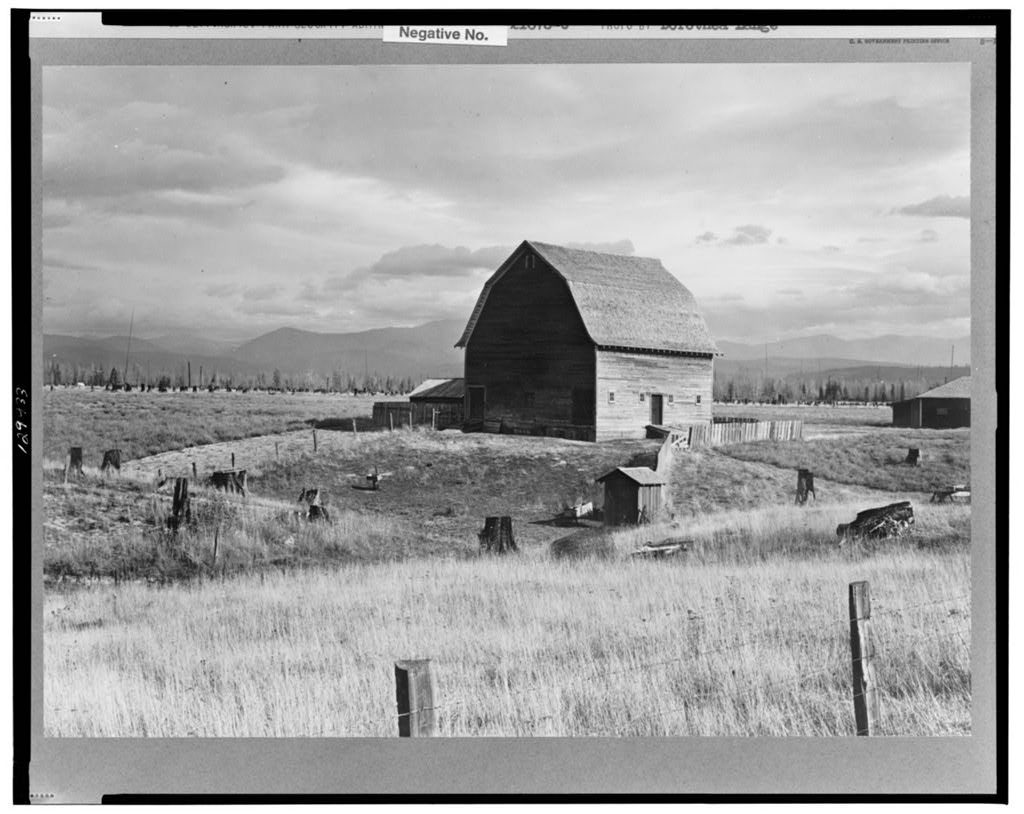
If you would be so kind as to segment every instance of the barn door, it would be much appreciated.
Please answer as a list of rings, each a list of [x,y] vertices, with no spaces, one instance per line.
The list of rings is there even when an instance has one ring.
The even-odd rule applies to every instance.
[[[483,420],[485,413],[485,395],[486,389],[482,386],[468,386],[468,404],[469,420]]]
[[[663,425],[663,396],[660,394],[652,394],[650,397],[651,425]]]

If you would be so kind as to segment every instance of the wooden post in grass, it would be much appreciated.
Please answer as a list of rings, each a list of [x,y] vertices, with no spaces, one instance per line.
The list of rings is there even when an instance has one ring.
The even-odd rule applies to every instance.
[[[431,418],[432,418],[431,423],[431,429],[436,430],[437,409],[432,407]]]
[[[806,503],[809,494],[814,496],[816,501],[816,494],[814,489],[813,474],[810,470],[802,468],[798,470],[798,475],[796,497],[796,505],[802,505]]]
[[[197,466],[195,461],[193,460],[191,464],[192,470],[192,475],[194,480],[197,480]]]
[[[190,499],[188,489],[188,478],[176,478],[173,495],[172,514],[168,521],[168,526],[176,531],[184,523],[188,523],[191,519]]]
[[[231,454],[231,468],[234,469],[235,467],[235,454],[233,451]]]
[[[357,429],[355,416],[351,419],[352,423],[352,430],[353,434],[357,434]]]
[[[279,459],[279,442],[275,441],[275,459]]]
[[[70,447],[68,455],[66,459],[64,475],[64,481],[66,484],[70,473],[75,472],[77,477],[81,477],[83,473],[83,456],[82,447]]]
[[[317,433],[316,429],[313,429],[313,446],[314,452],[317,452]]]
[[[853,680],[853,696],[857,736],[877,735],[880,723],[880,708],[873,661],[875,653],[870,621],[871,612],[869,583],[865,581],[849,583],[850,636]]]
[[[431,659],[397,661],[395,665],[396,695],[397,706],[399,737],[428,737],[436,735],[436,723],[433,674]]]
[[[120,472],[120,465],[121,461],[120,450],[115,448],[110,450],[105,450],[100,472],[104,474],[108,473],[112,469]]]
[[[388,410],[388,414],[390,430],[392,433],[394,430],[394,417],[392,412]]]

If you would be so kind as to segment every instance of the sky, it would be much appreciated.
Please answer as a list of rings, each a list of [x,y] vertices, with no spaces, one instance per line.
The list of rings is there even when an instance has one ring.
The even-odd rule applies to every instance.
[[[311,66],[50,66],[43,68],[43,322],[46,333],[124,335],[133,308],[137,335],[186,334],[239,342],[283,326],[335,333],[467,318],[485,280],[523,239],[658,258],[696,297],[716,339],[759,342],[823,333],[855,339],[891,333],[949,338],[970,332],[970,77],[968,64],[856,64]]]

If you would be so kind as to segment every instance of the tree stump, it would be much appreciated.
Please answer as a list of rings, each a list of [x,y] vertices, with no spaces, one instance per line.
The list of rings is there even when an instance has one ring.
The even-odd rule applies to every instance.
[[[308,509],[307,518],[308,522],[329,522],[329,515],[326,508],[317,504],[311,504]]]
[[[66,459],[64,475],[64,482],[66,483],[70,474],[75,473],[77,477],[83,477],[83,453],[81,447],[70,447],[68,455]]]
[[[798,475],[796,495],[796,504],[801,505],[805,504],[809,495],[813,495],[816,501],[816,495],[814,487],[813,474],[810,470],[802,468],[798,470]]]
[[[838,524],[836,533],[841,539],[860,538],[882,539],[901,536],[909,531],[914,522],[913,508],[908,500],[881,507],[869,509],[859,512],[854,521],[848,524]]]
[[[485,527],[478,535],[482,552],[504,554],[510,551],[514,552],[518,551],[513,535],[512,520],[510,516],[494,516],[485,518]]]
[[[119,473],[121,464],[121,455],[119,449],[112,449],[104,452],[103,461],[101,467],[101,471],[105,474],[111,469],[116,469]]]
[[[908,453],[904,463],[913,466],[918,466],[921,460],[920,449],[918,448],[908,448]]]
[[[176,478],[175,481],[171,516],[167,517],[167,526],[176,532],[183,523],[188,524],[191,520],[191,509],[187,478]]]
[[[214,471],[208,481],[208,483],[217,489],[230,493],[241,493],[244,497],[247,493],[247,479],[246,470]]]

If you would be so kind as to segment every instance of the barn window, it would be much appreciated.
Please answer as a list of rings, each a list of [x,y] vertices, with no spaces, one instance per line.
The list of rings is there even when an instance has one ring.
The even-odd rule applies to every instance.
[[[640,402],[644,402],[645,400],[645,393],[642,392],[639,394],[639,398]]]
[[[674,395],[669,393],[668,398],[668,403],[672,404],[673,402],[674,404]]]
[[[615,392],[614,390],[610,390],[608,394],[608,399],[609,403],[613,403],[615,400]]]
[[[696,401],[695,402],[696,404],[700,404],[701,402],[701,395],[698,394],[696,397]]]
[[[944,416],[948,415],[948,408],[944,407],[936,407],[936,416]]]

